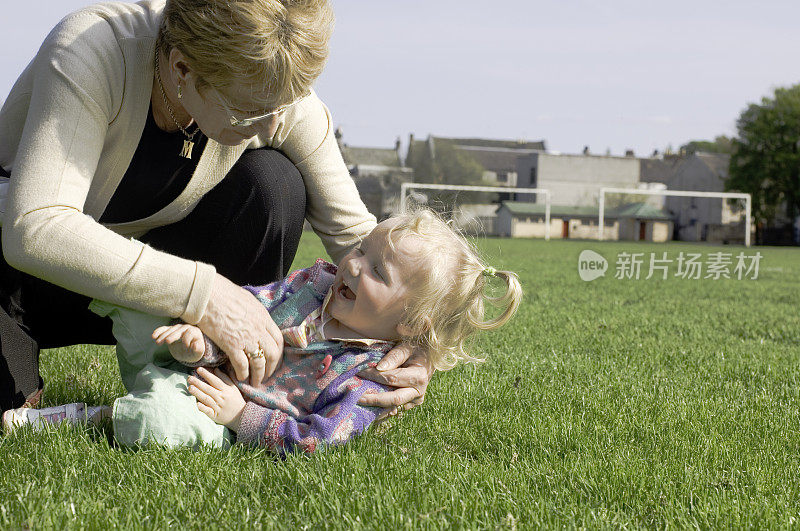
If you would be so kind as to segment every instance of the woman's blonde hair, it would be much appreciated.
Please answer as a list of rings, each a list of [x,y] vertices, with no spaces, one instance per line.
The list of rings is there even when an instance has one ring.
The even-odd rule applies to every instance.
[[[493,330],[505,324],[517,310],[522,298],[522,290],[517,276],[514,272],[494,270],[482,261],[475,247],[449,223],[430,210],[421,209],[392,217],[397,220],[389,232],[389,243],[393,246],[402,239],[412,236],[420,241],[412,258],[419,261],[419,270],[424,272],[411,281],[411,294],[406,305],[403,323],[409,330],[409,336],[402,339],[412,341],[427,349],[433,366],[440,370],[450,369],[460,361],[478,362],[483,360],[466,353],[465,343],[472,334],[480,330]],[[501,280],[505,285],[504,293],[496,298],[486,294],[495,279]],[[485,299],[501,309],[500,315],[484,320]]]
[[[160,50],[168,56],[173,46],[182,52],[198,77],[197,88],[200,92],[210,86],[227,99],[226,91],[235,81],[253,87],[251,102],[265,109],[279,107],[305,96],[322,71],[328,56],[328,45],[334,21],[333,11],[327,0],[167,0],[159,37]]]

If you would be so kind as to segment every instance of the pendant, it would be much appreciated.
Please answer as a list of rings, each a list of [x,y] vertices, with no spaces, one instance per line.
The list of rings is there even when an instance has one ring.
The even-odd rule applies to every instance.
[[[185,157],[183,158],[191,159],[192,155],[192,151],[194,146],[194,142],[190,140],[184,140],[183,147],[182,152],[181,150],[180,156]]]

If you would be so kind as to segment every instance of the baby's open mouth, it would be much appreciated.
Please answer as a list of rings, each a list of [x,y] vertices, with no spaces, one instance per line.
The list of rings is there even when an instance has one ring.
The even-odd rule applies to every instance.
[[[346,299],[350,300],[354,300],[356,298],[355,295],[350,288],[343,283],[339,290],[338,290],[340,295]]]

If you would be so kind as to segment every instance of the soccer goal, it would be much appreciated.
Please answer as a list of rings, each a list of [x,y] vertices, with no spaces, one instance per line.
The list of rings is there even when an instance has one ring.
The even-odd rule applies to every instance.
[[[484,192],[525,194],[544,195],[545,201],[545,240],[550,240],[550,221],[551,199],[549,190],[537,188],[517,188],[505,187],[458,185],[434,184],[422,183],[401,183],[400,212],[406,208],[409,192],[415,189],[446,190],[469,192]]]
[[[646,189],[615,188],[601,188],[599,195],[598,239],[603,240],[604,215],[605,197],[605,193],[615,193],[641,195],[651,195],[685,197],[713,198],[728,199],[743,199],[745,202],[745,246],[750,247],[751,225],[751,195],[744,193],[711,192],[691,191],[660,190]]]

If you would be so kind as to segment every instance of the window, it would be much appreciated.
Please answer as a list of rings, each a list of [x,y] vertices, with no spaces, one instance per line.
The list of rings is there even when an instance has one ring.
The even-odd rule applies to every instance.
[[[537,168],[538,167],[534,166],[530,168],[530,187],[533,188],[537,188]]]
[[[508,173],[506,172],[497,172],[496,177],[497,182],[504,182],[502,183],[508,182]]]

